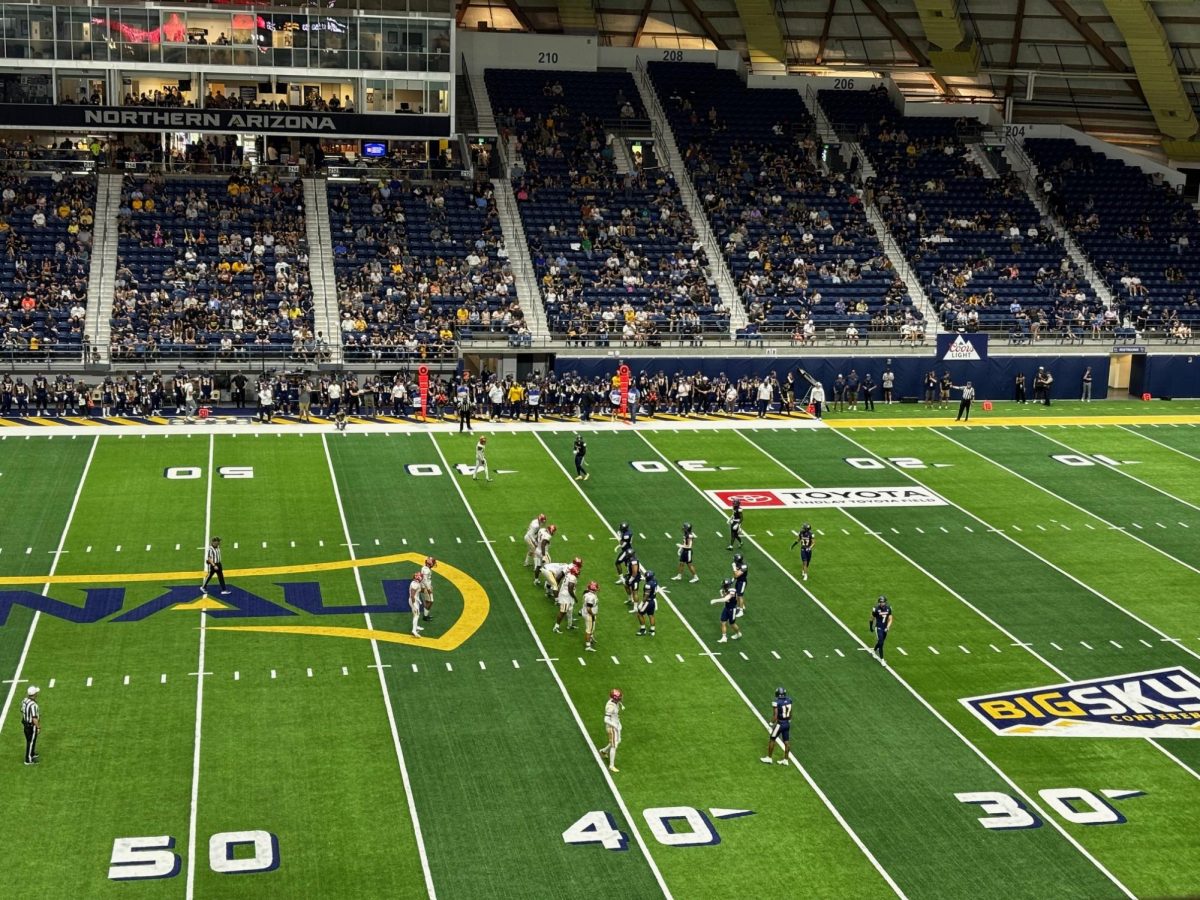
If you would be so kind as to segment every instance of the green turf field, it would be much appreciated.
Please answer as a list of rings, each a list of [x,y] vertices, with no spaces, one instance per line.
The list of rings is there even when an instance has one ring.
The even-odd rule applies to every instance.
[[[1023,424],[913,427],[843,415],[850,427],[588,431],[590,480],[574,481],[571,431],[489,431],[492,483],[471,479],[474,439],[451,433],[200,433],[0,434],[0,669],[4,674],[0,897],[556,898],[597,897],[1182,897],[1200,895],[1200,856],[1194,826],[1200,788],[1200,630],[1191,623],[1200,573],[1200,426],[1127,422],[1103,403],[1104,423]],[[585,652],[582,630],[554,633],[555,608],[523,564],[525,526],[540,511],[558,526],[553,557],[585,560],[580,583],[599,582],[598,652]],[[638,555],[663,586],[655,636],[639,636],[615,577],[613,532],[630,522]],[[725,501],[747,497],[744,555],[750,566],[742,640],[721,643],[715,598],[730,569]],[[794,700],[791,765],[762,765],[774,690],[784,685]],[[434,618],[413,638],[407,585],[426,555],[436,556]],[[19,703],[32,683],[41,687],[41,762],[26,767]],[[604,704],[613,687],[625,694],[617,774],[600,759]],[[204,545],[222,536],[230,594],[199,595]],[[873,658],[869,611],[882,592],[895,612],[885,668]],[[694,524],[699,582],[673,581],[682,522]],[[817,536],[808,580],[791,543],[804,521]],[[881,488],[931,505],[880,505]],[[1193,412],[1131,403],[1130,414]]]

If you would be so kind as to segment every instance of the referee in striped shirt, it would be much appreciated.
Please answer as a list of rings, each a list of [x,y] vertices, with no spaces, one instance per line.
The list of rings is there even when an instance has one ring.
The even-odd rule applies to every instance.
[[[206,549],[206,576],[201,588],[202,594],[207,594],[207,587],[215,575],[220,585],[220,594],[224,596],[230,593],[226,585],[223,569],[221,550],[221,539],[217,537],[212,537],[210,546]]]
[[[36,752],[37,739],[40,732],[40,709],[37,699],[40,688],[31,685],[27,690],[27,695],[21,702],[21,714],[26,742],[26,747],[24,761],[24,765],[34,765],[38,763],[40,758]]]

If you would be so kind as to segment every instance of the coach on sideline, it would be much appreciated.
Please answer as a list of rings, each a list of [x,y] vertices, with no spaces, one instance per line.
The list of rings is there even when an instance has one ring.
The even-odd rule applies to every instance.
[[[40,709],[37,700],[40,688],[32,685],[27,690],[27,696],[22,700],[21,709],[22,722],[25,734],[26,746],[24,761],[24,765],[33,765],[39,763],[39,757],[35,750],[38,736],[40,732]]]

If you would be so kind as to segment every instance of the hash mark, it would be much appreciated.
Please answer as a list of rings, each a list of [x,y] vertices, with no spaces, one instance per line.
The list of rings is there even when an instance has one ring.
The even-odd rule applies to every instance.
[[[594,535],[590,534],[588,536],[589,540],[595,541]],[[670,537],[669,533],[667,536]]]
[[[1153,645],[1143,639],[1139,639],[1139,640],[1142,644],[1148,648],[1153,648]]]
[[[615,665],[619,665],[620,663],[619,659],[618,659],[615,655],[610,657]]]
[[[900,533],[896,528],[892,527],[891,530],[893,533],[899,535]]]
[[[323,540],[320,540],[318,541],[319,547],[324,547],[324,542]]]
[[[402,538],[402,544],[407,547],[408,543],[406,538]]]
[[[652,659],[649,655],[644,655],[644,658],[647,664],[652,664]]]
[[[348,671],[348,667],[342,665],[341,670],[343,676],[348,676],[349,672]]]
[[[1143,526],[1136,522],[1132,522],[1131,524],[1136,528],[1142,531],[1143,527]]]
[[[822,536],[826,535],[825,534],[825,532],[823,530],[819,529],[817,529],[817,533]]]
[[[26,555],[30,555],[32,552],[33,547],[28,547],[26,551]],[[118,550],[120,549],[118,546]]]
[[[777,660],[781,659],[780,655],[775,651],[773,650],[771,651],[770,651],[772,656]]]
[[[577,657],[578,663],[582,666],[586,666],[586,661],[581,657]]]
[[[86,680],[86,684],[85,686],[90,688],[93,684],[93,678],[89,676]]]
[[[276,679],[277,675],[276,670],[272,669],[270,671],[270,677],[272,680]]]
[[[239,549],[239,543],[235,541],[232,548],[236,550]],[[120,550],[120,547],[118,546],[117,550]]]
[[[162,673],[160,679],[160,684],[167,684],[167,677],[166,673]],[[53,686],[53,679],[51,682],[51,686]]]
[[[835,648],[835,652],[839,657],[844,658],[845,658],[845,654],[839,649]]]
[[[646,540],[646,536],[644,533],[640,533],[639,531],[639,536],[642,540]]]
[[[486,670],[486,665],[484,661],[483,660],[479,660],[479,665],[481,670]]]
[[[802,651],[804,652],[804,654],[810,659],[814,658],[813,654],[806,649]]]
[[[175,550],[178,551],[182,548],[181,547],[179,543],[175,544]]]
[[[1181,521],[1177,523],[1182,527],[1187,528],[1191,527],[1185,523]]]
[[[1094,526],[1089,523],[1085,522],[1084,525],[1090,530],[1095,530]]]
[[[380,541],[377,537],[374,540],[374,545],[376,546],[380,546]]]
[[[739,655],[746,661],[750,661],[748,657],[743,651],[739,651]]]
[[[971,651],[966,647],[963,645],[958,645],[961,650],[966,654],[970,654]]]
[[[1047,530],[1043,525],[1037,523],[1036,527],[1040,530],[1044,532],[1048,531]]]
[[[519,669],[520,667],[518,660],[514,659],[512,661],[514,669]]]
[[[48,683],[48,687],[50,688],[54,688],[56,682],[56,678],[50,678]],[[164,674],[164,678],[165,680],[165,676]]]
[[[940,530],[944,533],[949,533],[948,529],[943,526],[939,526]]]
[[[129,675],[125,675],[123,679],[123,685],[128,686],[130,682],[130,677]]]
[[[1012,527],[1014,531],[1020,532],[1023,530],[1018,526],[1014,525]]]
[[[771,537],[775,537],[772,531],[768,530],[767,529],[766,534]],[[670,536],[669,534],[668,537]]]
[[[1123,649],[1122,645],[1115,641],[1110,639],[1109,642],[1111,644],[1118,649]]]
[[[312,678],[313,676],[313,671],[311,667],[306,668],[307,677]]]
[[[1050,642],[1052,647],[1053,647],[1057,650],[1061,651],[1064,649],[1063,648],[1054,642]]]
[[[263,549],[266,549],[268,545],[266,541],[261,541],[261,545]]]
[[[903,648],[898,646],[897,648],[896,648],[899,653],[904,656],[908,656],[909,655]]]
[[[916,527],[916,531],[921,534],[925,534],[924,530],[920,527]]]
[[[462,541],[461,537],[456,537],[456,542],[461,545]]]
[[[145,549],[148,553],[151,549],[151,544],[146,544]]]
[[[850,532],[847,529],[843,528],[844,529],[841,529],[845,535],[849,536]]]
[[[293,540],[291,541],[290,542],[290,546],[291,548],[295,548],[296,544],[294,540]]]
[[[676,659],[681,663],[685,662],[685,661],[684,657],[680,654],[676,653]]]
[[[413,673],[418,673],[418,666],[416,663],[412,663],[411,665]]]
[[[1071,531],[1070,527],[1062,523],[1058,523],[1060,527],[1064,529],[1064,530]]]
[[[997,653],[1001,653],[1002,652],[1000,648],[999,648],[993,643],[994,644],[989,644],[989,645],[993,651]]]
[[[929,644],[928,649],[935,655],[940,655],[940,653],[936,648]]]
[[[453,670],[452,665],[450,662],[446,662],[446,667],[447,671],[452,672]]]
[[[429,542],[432,546],[435,542],[434,538],[430,537],[429,540]]]
[[[1081,640],[1079,643],[1084,647],[1089,650],[1093,650],[1094,648],[1086,642]]]

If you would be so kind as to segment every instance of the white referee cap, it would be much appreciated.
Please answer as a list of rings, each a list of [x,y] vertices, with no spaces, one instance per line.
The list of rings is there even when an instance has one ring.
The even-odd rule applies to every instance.
[[[27,695],[32,696],[38,694],[41,689],[35,685],[30,685],[27,690]]]

